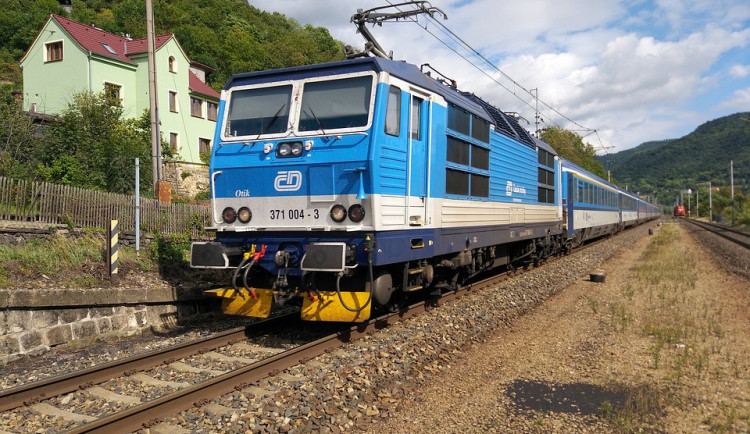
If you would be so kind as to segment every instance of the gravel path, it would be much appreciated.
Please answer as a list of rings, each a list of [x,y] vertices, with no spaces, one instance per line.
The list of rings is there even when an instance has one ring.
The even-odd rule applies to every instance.
[[[750,330],[748,284],[741,276],[723,270],[678,226],[679,246],[698,279],[687,288],[669,288],[657,293],[645,291],[637,278],[641,255],[657,237],[648,235],[648,227],[660,230],[654,224],[628,231],[591,248],[580,251],[493,287],[478,291],[296,367],[171,418],[151,432],[451,432],[590,432],[645,431],[688,432],[702,431],[747,432],[750,415]],[[673,310],[694,310],[696,323],[709,318],[710,330],[697,342],[677,339],[655,353],[653,333],[644,333],[651,327],[641,313],[668,300],[663,316],[670,317]],[[599,268],[607,271],[605,284],[589,282],[588,273]],[[629,416],[617,410],[644,405]],[[141,348],[157,344],[142,341]],[[691,365],[675,365],[686,359]],[[719,253],[718,258],[737,256]]]
[[[633,267],[653,237],[640,238],[632,247],[601,265],[608,275],[604,284],[593,283],[583,278],[487,339],[485,343],[473,346],[438,376],[400,400],[390,418],[367,428],[369,432],[605,432],[639,431],[694,432],[710,431],[747,432],[750,415],[750,351],[748,282],[725,272],[688,236],[683,236],[685,254],[696,263],[698,279],[694,288],[684,291],[690,304],[707,316],[712,312],[720,317],[722,331],[706,338],[706,368],[680,371],[682,377],[675,378],[675,366],[684,351],[704,352],[701,347],[687,348],[679,343],[665,350],[659,367],[654,367],[653,338],[643,334],[642,318],[636,311],[623,316],[618,313],[641,305],[636,298],[647,295],[632,287],[636,279]],[[600,416],[613,406],[621,407],[650,401],[656,414],[636,414],[633,420],[615,420]],[[720,254],[720,258],[732,258],[736,255]],[[629,297],[630,305],[623,303]]]

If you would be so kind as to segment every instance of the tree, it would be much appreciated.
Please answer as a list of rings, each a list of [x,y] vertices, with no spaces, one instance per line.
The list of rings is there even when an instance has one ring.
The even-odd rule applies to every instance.
[[[595,151],[592,145],[584,143],[581,137],[574,132],[556,127],[549,127],[542,130],[541,135],[542,140],[551,145],[560,156],[601,177],[606,179],[607,175],[601,163],[595,159]]]
[[[37,152],[39,139],[35,134],[36,127],[31,118],[20,110],[19,105],[10,92],[11,86],[3,86],[0,90],[0,177],[27,178],[37,164]]]
[[[41,156],[43,165],[39,170],[46,180],[51,182],[120,193],[130,193],[134,191],[134,158],[140,158],[141,178],[151,179],[150,148],[150,120],[147,113],[137,119],[122,120],[122,107],[107,98],[104,93],[98,94],[84,92],[73,95],[73,100],[62,114],[60,121],[52,125]],[[149,189],[144,184],[144,191]]]

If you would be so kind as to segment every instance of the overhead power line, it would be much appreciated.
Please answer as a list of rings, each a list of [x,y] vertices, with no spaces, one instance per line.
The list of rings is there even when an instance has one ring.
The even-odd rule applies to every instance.
[[[483,68],[460,52],[453,46],[429,29],[427,25],[420,23],[417,16],[410,16],[404,19],[414,23],[429,34],[439,42],[463,59],[480,72],[516,98],[526,106],[535,111],[540,111],[528,101],[521,97],[519,93],[532,97],[534,102],[551,111],[560,117],[581,129],[577,131],[589,132],[584,137],[595,133],[601,149],[605,151],[613,146],[604,146],[598,134],[598,130],[584,126],[562,113],[557,109],[541,99],[498,67],[444,24],[431,15],[427,15],[426,19],[435,25],[443,35],[481,61],[492,70],[510,82],[518,91],[512,90]],[[553,120],[554,116],[542,112],[543,116],[558,127],[563,128]],[[386,0],[390,5],[400,11],[401,4],[395,4],[390,0]]]

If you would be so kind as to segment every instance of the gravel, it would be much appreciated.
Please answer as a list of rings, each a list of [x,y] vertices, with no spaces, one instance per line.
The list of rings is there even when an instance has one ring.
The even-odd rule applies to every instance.
[[[288,374],[306,378],[305,382],[289,382],[279,376],[261,381],[251,386],[253,390],[268,389],[274,394],[255,396],[246,389],[212,400],[214,404],[233,409],[223,414],[213,415],[199,409],[186,410],[167,422],[197,432],[245,431],[260,432],[335,432],[367,429],[380,423],[389,424],[403,400],[452,370],[461,361],[465,351],[511,323],[514,319],[537,306],[550,296],[574,282],[608,258],[632,245],[647,232],[641,228],[623,234],[598,245],[563,258],[490,288],[472,292],[458,300],[381,331],[307,363],[288,370]]]
[[[276,375],[182,413],[166,421],[168,427],[181,427],[192,432],[294,432],[389,431],[424,432],[548,431],[599,432],[613,429],[596,414],[604,397],[616,403],[619,396],[591,386],[593,378],[601,373],[601,348],[608,348],[606,357],[617,359],[618,343],[589,330],[569,326],[576,318],[550,308],[562,297],[554,296],[571,284],[588,285],[584,291],[596,290],[596,284],[581,278],[611,258],[626,258],[621,273],[625,277],[636,246],[644,246],[648,239],[646,226],[627,232],[489,288],[471,291],[468,295]],[[215,325],[176,337],[143,337],[136,341],[118,343],[114,348],[82,349],[71,354],[59,353],[52,370],[59,372],[148,349],[180,342],[211,332]],[[489,365],[502,372],[504,366],[495,366],[499,357],[480,344],[490,342],[513,359],[512,365],[534,367],[540,377],[558,380],[546,382],[529,375],[520,375],[504,387],[503,393],[487,388],[496,379],[482,376]],[[49,429],[70,429],[70,424],[30,415],[23,409],[8,422],[6,415],[0,415],[0,429],[15,431],[35,431],[41,424]],[[127,384],[134,380],[126,378],[101,385],[120,394],[139,387],[141,399],[153,399],[158,386]],[[50,374],[36,363],[31,366],[16,365],[12,378],[2,378],[0,384],[13,384],[21,378],[40,377]],[[524,322],[541,315],[546,329],[535,329],[531,336],[513,334]],[[193,382],[202,376],[194,373],[174,374],[167,365],[156,371],[165,378]],[[744,264],[732,253],[717,253],[718,257],[732,258],[727,265],[740,274],[748,268],[746,255]],[[206,369],[231,369],[235,364],[208,359],[196,364]],[[248,357],[246,353],[233,346],[218,352],[235,357]],[[293,344],[282,339],[271,343],[280,350]],[[590,310],[583,291],[575,303]],[[100,410],[110,412],[117,404],[99,402]],[[577,336],[561,336],[564,330],[577,331]],[[720,248],[708,241],[699,241],[712,249]],[[567,354],[568,360],[556,359],[558,354]],[[76,394],[72,396],[60,398],[76,402]],[[24,417],[37,418],[31,426]],[[508,401],[517,403],[508,410]],[[542,353],[547,359],[535,360]],[[492,412],[502,407],[504,412]]]

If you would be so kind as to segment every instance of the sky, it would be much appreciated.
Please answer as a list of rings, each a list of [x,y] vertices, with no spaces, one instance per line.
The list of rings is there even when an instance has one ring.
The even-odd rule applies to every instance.
[[[445,76],[457,81],[459,89],[472,92],[506,112],[518,112],[528,123],[520,121],[530,132],[535,130],[535,95],[538,91],[542,126],[556,126],[576,131],[601,154],[618,152],[648,141],[678,138],[688,134],[704,122],[738,112],[750,111],[750,0],[434,0],[429,3],[444,12],[447,18],[392,22],[369,28],[384,50],[393,52],[393,58],[417,65],[428,63]],[[251,5],[270,12],[279,12],[305,25],[326,27],[334,38],[359,49],[363,48],[364,40],[349,19],[358,10],[388,5],[388,0],[248,0]],[[460,46],[444,28],[449,30],[479,54],[481,58]]]

